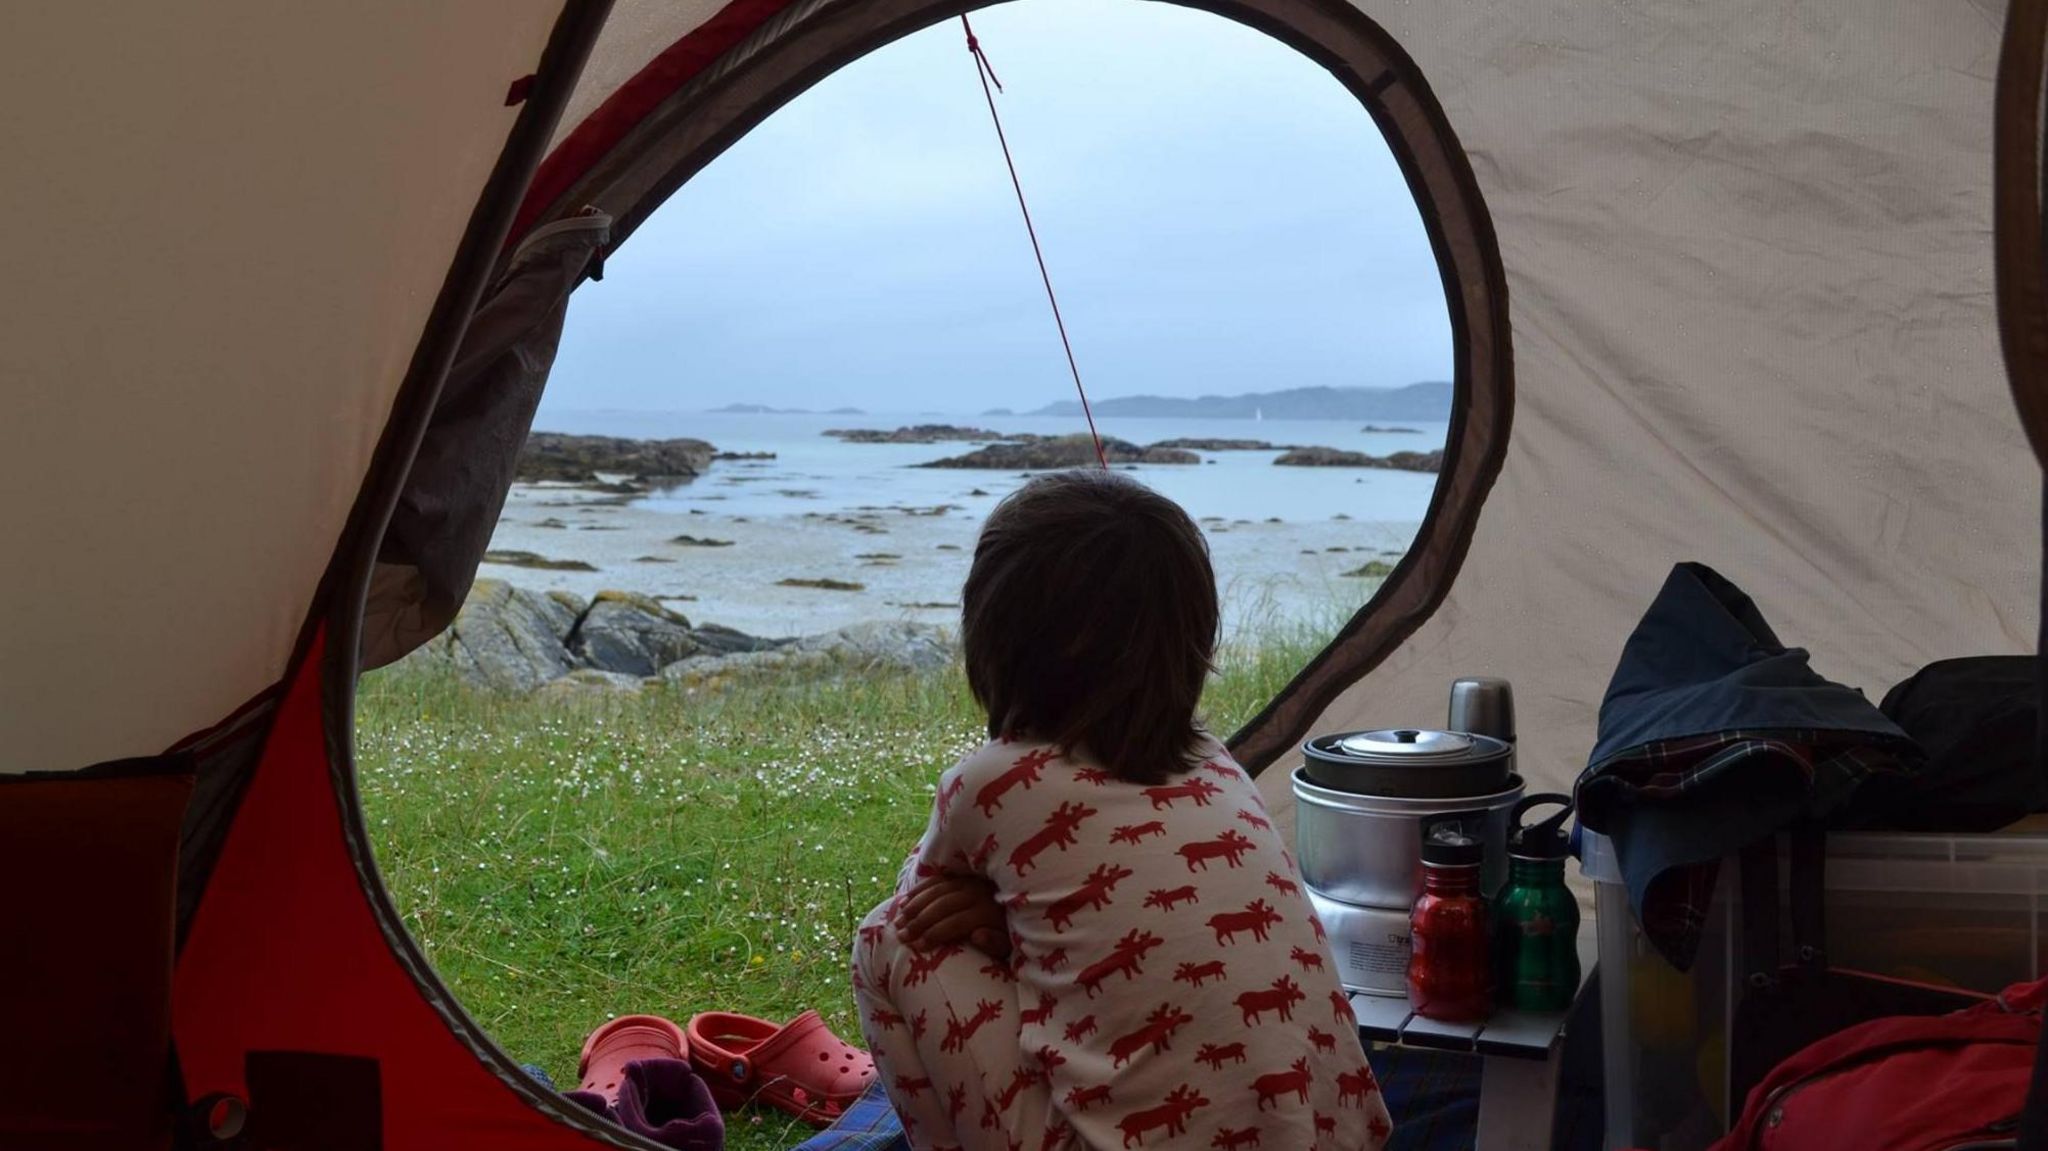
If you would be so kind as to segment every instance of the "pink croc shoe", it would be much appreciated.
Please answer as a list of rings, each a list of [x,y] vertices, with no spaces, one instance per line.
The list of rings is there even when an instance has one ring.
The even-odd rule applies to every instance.
[[[668,1019],[650,1015],[629,1015],[614,1019],[590,1034],[583,1048],[579,1063],[580,1089],[600,1096],[607,1105],[616,1104],[627,1063],[650,1059],[688,1060],[689,1048],[683,1029]]]
[[[721,1107],[730,1110],[750,1101],[773,1106],[817,1127],[827,1127],[861,1096],[875,1076],[875,1063],[868,1054],[833,1035],[817,1012],[807,1010],[782,1027],[751,1016],[719,1012],[697,1014],[688,1023],[689,1058]]]

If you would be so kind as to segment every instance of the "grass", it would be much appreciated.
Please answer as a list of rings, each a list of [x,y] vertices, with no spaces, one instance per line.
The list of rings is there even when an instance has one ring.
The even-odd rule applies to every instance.
[[[516,1060],[536,1063],[569,1087],[583,1036],[612,1015],[650,1011],[682,1021],[700,1009],[736,1010],[778,1020],[815,1007],[841,1036],[860,1042],[845,968],[857,921],[888,893],[899,865],[924,827],[935,776],[979,740],[980,718],[957,668],[928,674],[794,671],[620,697],[550,700],[480,694],[441,674],[398,668],[364,677],[357,717],[361,793],[385,882],[412,933],[465,1007]],[[1335,629],[1327,621],[1268,628],[1226,642],[1204,704],[1212,728],[1227,733],[1259,710]],[[808,1133],[771,1111],[732,1119],[728,1145],[736,1151],[783,1151]]]

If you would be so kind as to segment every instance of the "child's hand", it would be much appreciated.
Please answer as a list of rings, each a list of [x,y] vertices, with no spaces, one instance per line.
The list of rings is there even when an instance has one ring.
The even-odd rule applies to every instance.
[[[899,937],[909,946],[921,950],[966,943],[993,959],[1006,959],[1012,949],[1006,919],[992,885],[978,876],[938,875],[921,882],[898,901],[895,923]]]

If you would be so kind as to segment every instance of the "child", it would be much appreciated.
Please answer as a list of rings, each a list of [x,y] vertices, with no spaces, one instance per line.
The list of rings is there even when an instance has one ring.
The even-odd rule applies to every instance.
[[[1219,627],[1215,582],[1202,536],[1181,509],[1124,475],[1077,470],[1034,479],[1001,502],[984,525],[963,594],[963,642],[970,688],[988,714],[990,741],[942,774],[929,827],[891,899],[866,919],[855,947],[854,980],[864,1033],[913,1145],[922,1149],[1189,1148],[1350,1151],[1383,1146],[1391,1128],[1325,941],[1253,783],[1194,717]]]

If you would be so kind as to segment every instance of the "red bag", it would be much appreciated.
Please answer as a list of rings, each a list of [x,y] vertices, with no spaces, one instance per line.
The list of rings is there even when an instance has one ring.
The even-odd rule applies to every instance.
[[[1750,1094],[1736,1125],[1712,1151],[1957,1151],[2013,1146],[2042,1032],[2044,1003],[2048,1003],[2048,978],[2011,986],[1995,999],[1948,1015],[1892,1017],[1861,1024],[1809,1045],[1774,1068]]]

